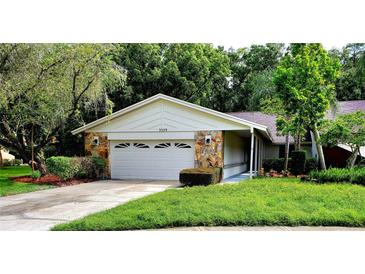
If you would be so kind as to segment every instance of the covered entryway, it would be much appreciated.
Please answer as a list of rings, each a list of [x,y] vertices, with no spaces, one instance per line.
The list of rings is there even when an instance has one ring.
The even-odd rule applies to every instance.
[[[140,179],[163,180],[178,180],[180,171],[181,169],[194,167],[194,145],[192,140],[129,140],[125,141],[119,140],[110,140],[111,160],[111,179]]]

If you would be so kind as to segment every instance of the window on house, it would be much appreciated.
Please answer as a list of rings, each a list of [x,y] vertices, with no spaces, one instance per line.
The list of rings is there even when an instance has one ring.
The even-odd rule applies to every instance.
[[[125,148],[130,147],[130,143],[123,143],[116,145],[115,148]]]
[[[141,143],[134,143],[133,146],[137,148],[149,148],[149,146],[145,144]]]
[[[191,146],[187,144],[183,143],[175,143],[175,147],[180,148],[191,148]]]
[[[155,145],[154,149],[155,148],[166,148],[171,147],[171,143],[163,143]]]

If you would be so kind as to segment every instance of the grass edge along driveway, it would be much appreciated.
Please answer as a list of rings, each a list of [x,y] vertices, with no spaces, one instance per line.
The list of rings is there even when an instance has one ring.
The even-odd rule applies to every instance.
[[[180,189],[172,189],[127,203],[108,210],[97,213],[72,222],[55,226],[52,230],[125,230],[148,229],[189,226],[346,226],[361,227],[365,226],[365,187],[351,184],[322,184],[304,183],[296,179],[285,179],[263,178],[237,184],[223,185],[213,185],[206,187],[195,187]]]
[[[10,177],[31,175],[31,168],[28,166],[11,166],[7,167],[0,167],[0,197],[5,196],[23,193],[31,192],[45,189],[52,188],[53,186],[45,184],[40,185],[28,183],[24,183],[16,182],[10,179]]]

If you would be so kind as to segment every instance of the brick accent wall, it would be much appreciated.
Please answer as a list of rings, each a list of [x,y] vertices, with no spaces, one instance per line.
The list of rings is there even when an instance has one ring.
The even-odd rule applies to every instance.
[[[223,162],[224,164],[223,157],[223,131],[199,131],[195,133],[195,167],[219,167],[223,168]],[[205,145],[205,136],[211,134],[212,140],[210,145]]]
[[[85,144],[85,155],[88,156],[98,156],[102,158],[106,161],[106,174],[109,178],[110,176],[110,172],[109,153],[109,142],[106,135],[102,133],[87,132],[84,136]],[[94,141],[94,136],[98,136],[99,138],[99,145],[96,146],[92,144],[93,139]]]

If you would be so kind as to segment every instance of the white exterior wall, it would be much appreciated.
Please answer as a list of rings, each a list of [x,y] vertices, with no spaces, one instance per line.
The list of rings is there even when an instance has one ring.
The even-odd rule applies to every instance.
[[[224,179],[234,175],[247,171],[247,164],[248,154],[247,156],[248,151],[245,151],[245,139],[237,135],[232,132],[226,131],[224,137]]]
[[[279,145],[269,144],[270,143],[265,143],[264,148],[264,159],[268,159],[277,158],[279,157]]]

